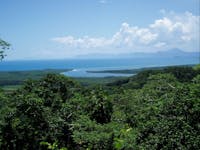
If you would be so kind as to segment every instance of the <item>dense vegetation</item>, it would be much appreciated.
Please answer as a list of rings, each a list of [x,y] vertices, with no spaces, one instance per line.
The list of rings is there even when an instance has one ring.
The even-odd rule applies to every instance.
[[[114,149],[119,150],[148,149],[200,149],[200,71],[199,67],[192,68],[190,67],[170,67],[163,70],[148,70],[141,72],[134,76],[126,79],[121,80],[102,86],[84,87],[77,82],[64,76],[60,75],[49,74],[44,78],[37,80],[29,80],[18,90],[10,94],[0,91],[0,148],[13,150],[18,149],[52,149],[56,150],[60,149],[77,150],[91,149],[98,150],[110,150]]]
[[[71,71],[73,69],[46,69],[44,70],[39,70],[23,71],[0,71],[0,86],[16,85],[20,85],[24,83],[27,79],[34,79],[36,80],[41,78],[45,76],[50,73],[57,74],[59,74],[63,72]]]

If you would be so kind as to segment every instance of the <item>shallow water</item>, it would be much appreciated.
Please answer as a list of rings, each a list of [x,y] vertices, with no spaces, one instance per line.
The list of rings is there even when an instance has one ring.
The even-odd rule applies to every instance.
[[[118,77],[123,76],[121,77],[125,76],[129,77],[127,76],[131,76],[134,74],[130,74],[114,73],[95,73],[87,72],[88,70],[90,71],[95,70],[93,71],[102,70],[106,69],[104,68],[100,68],[92,69],[89,68],[85,69],[73,69],[72,71],[61,73],[63,74],[70,77]]]

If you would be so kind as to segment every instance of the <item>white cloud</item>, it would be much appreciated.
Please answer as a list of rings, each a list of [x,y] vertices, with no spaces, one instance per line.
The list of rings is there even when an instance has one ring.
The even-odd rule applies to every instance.
[[[61,37],[53,38],[54,41],[64,44],[71,47],[80,48],[93,48],[106,46],[108,41],[106,39],[102,38],[90,38],[86,36],[82,38],[79,38],[75,39],[75,38],[71,36],[67,36],[65,37]]]
[[[131,47],[138,44],[143,45],[147,45],[157,39],[157,34],[155,33],[153,33],[147,28],[129,27],[131,26],[127,23],[122,23],[120,30],[113,35],[110,39],[107,39],[102,37],[98,38],[90,37],[87,36],[82,38],[75,38],[72,36],[58,37],[51,39],[54,41],[64,44],[69,47],[80,48],[94,48],[119,47]]]
[[[81,38],[76,38],[72,36],[57,37],[52,39],[54,41],[65,45],[66,50],[73,50],[75,54],[77,50],[77,55],[81,53],[83,54],[98,53],[118,53],[143,52],[148,52],[164,50],[172,48],[179,48],[186,51],[196,51],[199,49],[198,44],[200,36],[199,34],[200,16],[196,16],[189,12],[186,12],[182,14],[177,14],[173,12],[168,13],[164,10],[160,10],[164,16],[161,18],[156,20],[151,24],[144,28],[141,28],[136,26],[132,26],[125,22],[121,26],[118,32],[116,32],[113,36],[109,38],[101,37],[90,37],[86,36]]]

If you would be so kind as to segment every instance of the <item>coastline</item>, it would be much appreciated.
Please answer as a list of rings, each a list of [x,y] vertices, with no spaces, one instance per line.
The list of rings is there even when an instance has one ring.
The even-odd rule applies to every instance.
[[[149,67],[145,67],[133,69],[123,69],[107,70],[88,70],[85,72],[92,73],[107,73],[122,74],[136,74],[142,71],[149,70],[157,70],[164,69],[170,67],[181,67],[188,66],[192,67],[196,65],[197,64],[189,64],[185,65],[173,65],[169,66],[171,65],[165,66]]]

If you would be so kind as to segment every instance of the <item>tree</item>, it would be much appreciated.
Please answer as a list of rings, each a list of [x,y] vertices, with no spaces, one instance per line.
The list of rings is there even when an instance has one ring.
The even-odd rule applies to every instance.
[[[0,40],[0,60],[2,60],[6,55],[5,54],[5,50],[10,48],[10,44],[5,41],[1,39]]]
[[[111,121],[111,116],[113,112],[113,105],[111,101],[106,94],[102,88],[103,87],[95,87],[97,88],[93,91],[91,91],[90,96],[88,98],[88,108],[91,119],[97,120],[96,121],[96,122],[101,124],[108,123]]]

